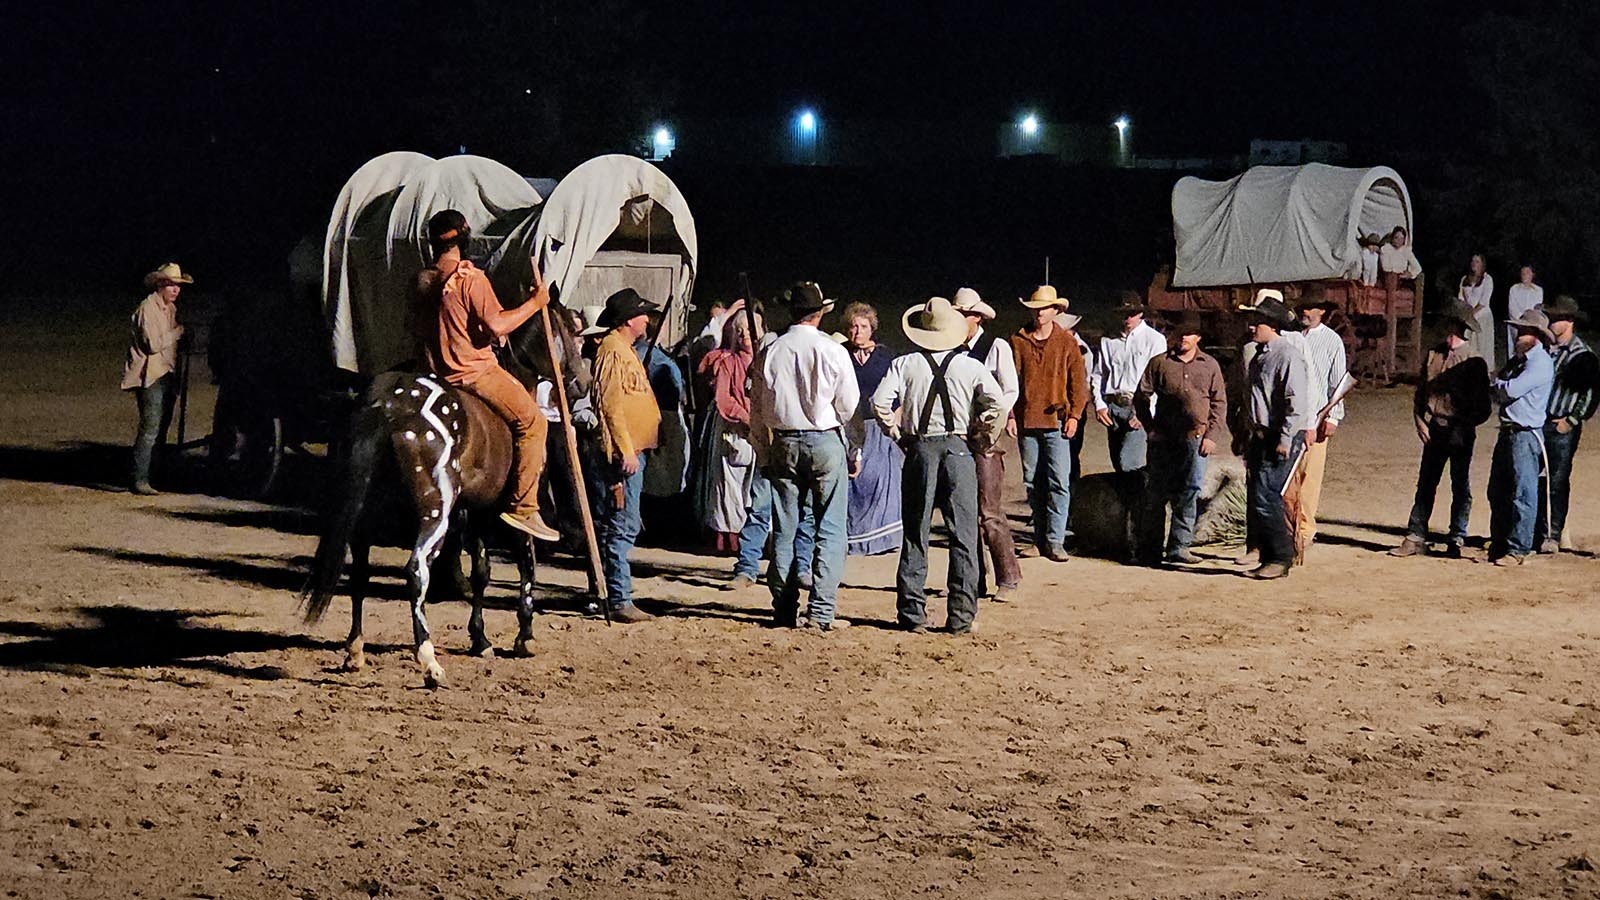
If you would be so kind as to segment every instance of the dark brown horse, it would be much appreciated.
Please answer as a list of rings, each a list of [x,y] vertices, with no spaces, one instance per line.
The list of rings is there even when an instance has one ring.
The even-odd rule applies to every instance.
[[[513,461],[513,443],[509,426],[478,399],[429,374],[391,372],[377,377],[352,419],[340,498],[321,534],[310,579],[302,595],[306,622],[317,622],[332,602],[347,547],[351,558],[352,625],[346,647],[346,669],[363,667],[362,607],[369,576],[369,551],[374,541],[398,522],[413,522],[416,534],[406,569],[416,656],[429,688],[443,680],[424,613],[431,568],[452,526],[456,527],[471,560],[471,653],[492,656],[492,645],[484,633],[482,603],[490,576],[484,537],[488,528],[496,527]],[[549,346],[554,345],[570,400],[588,394],[589,381],[568,311],[553,302],[548,319],[555,339],[547,343],[544,315],[535,316],[510,336],[500,360],[531,392],[539,379],[555,377]],[[518,633],[512,651],[522,656],[530,652],[535,554],[532,538],[514,533],[519,570]]]

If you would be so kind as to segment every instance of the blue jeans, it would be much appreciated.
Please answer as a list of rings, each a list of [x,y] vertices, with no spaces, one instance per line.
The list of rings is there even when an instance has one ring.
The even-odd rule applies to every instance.
[[[1108,450],[1114,473],[1114,486],[1123,510],[1121,525],[1122,535],[1131,557],[1152,556],[1160,551],[1160,544],[1150,547],[1140,547],[1140,541],[1146,532],[1142,524],[1146,503],[1146,465],[1149,445],[1148,434],[1143,428],[1131,427],[1138,420],[1133,407],[1112,403],[1107,409],[1113,423],[1108,430]]]
[[[1543,502],[1538,506],[1536,532],[1539,544],[1547,540],[1559,541],[1564,530],[1570,503],[1570,480],[1573,458],[1579,443],[1582,427],[1581,423],[1566,434],[1560,433],[1554,425],[1547,424],[1544,429],[1544,444],[1549,470],[1542,482],[1541,498],[1548,497],[1548,507]]]
[[[937,506],[951,531],[947,575],[947,627],[953,634],[970,631],[977,609],[976,594],[979,572],[979,513],[976,462],[964,438],[949,436],[917,440],[908,448],[903,469],[902,487],[903,543],[897,570],[897,621],[903,626],[926,625],[926,588],[931,519]]]
[[[1132,429],[1131,424],[1136,418],[1132,407],[1110,404],[1107,409],[1114,423],[1108,428],[1108,445],[1110,460],[1116,473],[1128,473],[1143,469],[1146,464],[1148,436],[1144,428]]]
[[[1541,430],[1502,427],[1493,452],[1488,490],[1491,507],[1490,555],[1494,559],[1503,555],[1526,556],[1532,551],[1539,500],[1538,484],[1542,462]]]
[[[1031,429],[1020,432],[1018,442],[1022,462],[1024,487],[1031,507],[1036,545],[1041,552],[1064,545],[1070,513],[1072,463],[1069,442],[1057,428],[1046,429]]]
[[[734,571],[735,576],[742,574],[754,579],[759,578],[759,563],[765,555],[772,529],[773,493],[770,482],[758,467],[753,476],[746,522],[739,533],[739,544]],[[814,509],[804,508],[802,512],[794,543],[796,558],[808,561],[812,559],[815,544],[816,522]],[[811,583],[810,569],[802,572],[802,584]]]
[[[645,456],[641,453],[639,457],[639,469],[634,475],[625,475],[617,465],[609,462],[594,468],[598,477],[595,483],[597,533],[609,602],[613,610],[633,603],[631,569],[628,557],[641,531],[640,499],[644,477]],[[623,506],[618,509],[611,486],[619,482],[623,485]]]
[[[812,584],[807,615],[815,625],[829,625],[835,617],[838,585],[842,577],[847,546],[848,468],[844,438],[838,431],[808,431],[774,435],[767,472],[773,494],[773,549],[767,580],[776,620],[789,624],[797,614],[805,560],[799,535],[802,507],[811,510],[817,522],[812,562]]]
[[[1476,428],[1472,426],[1454,426],[1441,423],[1430,425],[1430,440],[1423,445],[1415,496],[1407,531],[1407,537],[1418,543],[1426,543],[1438,486],[1447,463],[1450,469],[1451,489],[1450,527],[1447,540],[1458,547],[1465,543],[1472,504],[1470,470],[1475,442]]]
[[[1142,523],[1146,531],[1138,544],[1145,561],[1154,563],[1164,544],[1166,556],[1188,549],[1192,542],[1197,518],[1198,502],[1207,466],[1207,458],[1200,455],[1200,438],[1175,437],[1152,440],[1149,444],[1148,482]],[[1167,534],[1162,534],[1169,502],[1171,506],[1171,523]]]
[[[151,476],[152,463],[156,447],[165,443],[176,393],[176,377],[169,373],[147,387],[134,389],[139,412],[139,424],[133,448],[132,477],[134,484],[149,484]]]
[[[1304,431],[1296,431],[1287,458],[1277,454],[1278,438],[1276,434],[1251,439],[1247,450],[1248,494],[1247,526],[1249,533],[1258,543],[1261,563],[1292,565],[1297,554],[1286,513],[1283,492],[1296,459],[1304,449]]]

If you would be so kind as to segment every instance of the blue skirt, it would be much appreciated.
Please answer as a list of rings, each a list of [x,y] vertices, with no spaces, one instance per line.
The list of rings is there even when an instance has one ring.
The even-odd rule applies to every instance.
[[[848,498],[847,551],[848,555],[875,555],[899,550],[902,541],[901,482],[904,453],[888,436],[876,421],[867,421],[865,425],[861,474],[850,481]]]

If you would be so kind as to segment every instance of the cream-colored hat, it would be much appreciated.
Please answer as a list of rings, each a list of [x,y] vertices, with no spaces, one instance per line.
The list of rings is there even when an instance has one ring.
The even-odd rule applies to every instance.
[[[966,287],[961,287],[955,294],[951,302],[955,309],[965,314],[970,313],[978,315],[986,321],[992,321],[996,316],[996,312],[992,307],[982,300],[979,294],[973,289]]]
[[[1068,331],[1074,330],[1081,321],[1081,316],[1063,311],[1058,313],[1054,320],[1056,325]]]
[[[604,305],[588,305],[580,308],[579,312],[586,324],[580,335],[585,337],[605,333],[610,329],[597,324],[600,316],[604,309]]]
[[[965,318],[946,298],[932,297],[925,303],[910,307],[902,316],[903,329],[909,339],[918,346],[932,352],[940,352],[956,348],[965,342],[968,330]]]
[[[165,283],[171,283],[184,285],[193,283],[193,277],[184,273],[176,262],[169,262],[159,267],[145,276],[144,285],[148,288],[154,288]]]
[[[1026,307],[1034,309],[1057,307],[1063,310],[1068,309],[1070,302],[1067,298],[1059,296],[1055,288],[1050,285],[1041,285],[1033,293],[1028,300],[1019,300]]]
[[[837,343],[844,344],[848,342],[849,338],[844,334],[837,332],[830,333],[830,338]]]

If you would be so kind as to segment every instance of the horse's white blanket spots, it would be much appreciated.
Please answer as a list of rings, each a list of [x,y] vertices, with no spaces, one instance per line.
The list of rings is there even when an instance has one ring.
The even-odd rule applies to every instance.
[[[416,432],[409,430],[404,433],[405,440],[409,441],[414,441],[416,438]]]
[[[431,431],[426,433],[425,434],[425,439],[430,442],[435,439],[435,434]]]
[[[416,390],[412,390],[409,394],[413,397],[420,397],[420,391]]]

